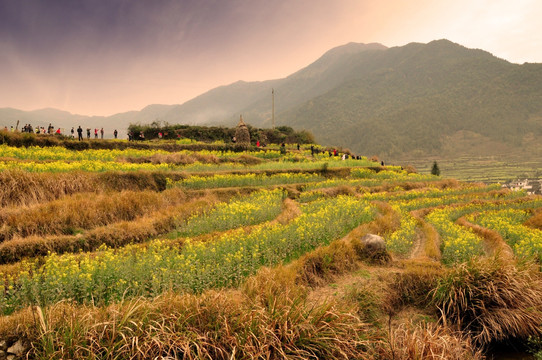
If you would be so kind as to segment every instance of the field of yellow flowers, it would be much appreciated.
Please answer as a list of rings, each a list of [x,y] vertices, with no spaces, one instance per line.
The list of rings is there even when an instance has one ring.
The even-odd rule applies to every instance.
[[[441,351],[462,351],[458,358],[482,358],[471,327],[458,322],[462,334],[436,325],[457,304],[432,302],[431,297],[444,302],[441,290],[455,269],[500,260],[491,250],[490,238],[480,228],[497,233],[512,250],[517,266],[537,268],[531,278],[538,285],[542,256],[542,197],[502,189],[499,185],[470,184],[417,173],[398,166],[384,166],[366,159],[347,159],[290,147],[284,155],[274,147],[239,152],[207,150],[173,152],[169,149],[73,150],[58,146],[46,148],[0,146],[0,178],[4,200],[0,216],[0,339],[24,339],[30,358],[84,357],[91,358],[115,358],[104,348],[91,356],[94,346],[109,346],[127,359],[174,355],[189,358],[248,358],[253,357],[288,358],[288,350],[308,359],[324,352],[330,358],[388,358],[391,347],[411,349],[419,335],[432,347],[445,338],[450,345]],[[193,316],[201,318],[188,330],[179,330],[179,338],[157,340],[165,329],[179,326],[168,323],[178,309],[160,310],[150,322],[140,323],[123,307],[152,308],[164,298],[180,306],[200,306]],[[263,330],[264,323],[298,327],[333,331],[312,344],[301,332],[294,336],[286,328],[281,336],[269,333],[255,346],[251,336]],[[435,309],[431,325],[399,324],[380,326],[405,306],[419,307],[425,315]],[[371,232],[384,238],[387,256],[369,259],[360,237]],[[209,314],[200,299],[236,302],[240,298],[252,307],[216,308],[230,313]],[[90,332],[101,327],[115,311],[115,322],[124,317],[119,334]],[[242,319],[250,329],[242,340],[223,330]],[[70,328],[54,317],[60,307],[72,317]],[[161,343],[144,351],[127,344],[147,340]],[[238,344],[235,351],[212,336],[213,332]],[[534,326],[525,337],[535,339],[539,328]],[[20,190],[8,189],[8,184],[22,183]],[[61,339],[52,333],[61,331],[68,335]],[[537,302],[528,308],[542,311]],[[318,321],[308,314],[321,312]],[[541,290],[532,284],[531,295]],[[274,343],[274,351],[261,345]],[[390,339],[402,342],[384,345]],[[331,351],[330,344],[342,351]]]

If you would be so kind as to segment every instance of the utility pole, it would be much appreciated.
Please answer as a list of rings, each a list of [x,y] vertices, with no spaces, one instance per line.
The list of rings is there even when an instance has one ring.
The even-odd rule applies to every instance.
[[[274,88],[272,88],[272,123],[273,131],[275,128],[275,105],[274,92]]]

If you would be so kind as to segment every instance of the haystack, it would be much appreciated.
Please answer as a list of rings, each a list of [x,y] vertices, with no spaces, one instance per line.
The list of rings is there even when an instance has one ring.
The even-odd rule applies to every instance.
[[[250,134],[248,128],[244,122],[241,114],[240,119],[235,132],[236,143],[239,145],[245,146],[249,146],[250,144]]]

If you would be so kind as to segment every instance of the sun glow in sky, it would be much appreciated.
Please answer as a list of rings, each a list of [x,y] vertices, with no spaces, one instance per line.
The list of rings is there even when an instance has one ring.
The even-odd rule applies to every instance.
[[[246,0],[164,0],[142,1],[118,0],[0,0],[0,106],[29,110],[51,107],[86,115],[107,115],[132,110],[139,110],[149,104],[180,104],[210,89],[240,80],[260,81],[284,77],[310,64],[329,49],[350,42],[368,43],[377,42],[389,47],[445,38],[470,48],[479,48],[514,63],[542,62],[542,2],[538,0]]]

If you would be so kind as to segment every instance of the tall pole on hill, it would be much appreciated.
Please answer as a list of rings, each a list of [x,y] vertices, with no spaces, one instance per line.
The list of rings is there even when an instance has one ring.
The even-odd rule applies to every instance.
[[[274,130],[275,128],[275,105],[274,92],[274,88],[272,88],[272,126]]]

